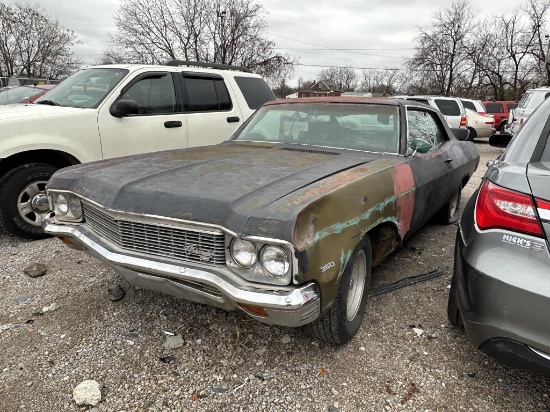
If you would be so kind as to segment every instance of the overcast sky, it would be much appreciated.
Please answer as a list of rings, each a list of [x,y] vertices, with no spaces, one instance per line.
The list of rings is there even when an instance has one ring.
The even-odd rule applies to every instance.
[[[429,23],[437,9],[449,7],[451,0],[263,0],[258,0],[268,13],[266,18],[268,25],[265,35],[274,41],[279,51],[295,56],[302,65],[297,67],[290,84],[296,84],[297,78],[315,79],[318,72],[324,68],[319,66],[350,66],[360,68],[399,68],[406,57],[411,57],[417,27]],[[119,0],[40,0],[36,1],[18,0],[0,0],[5,3],[38,4],[49,15],[56,18],[64,27],[74,30],[80,43],[74,46],[73,51],[86,64],[94,64],[107,47],[108,35],[115,32],[112,15],[118,8]],[[485,16],[513,13],[515,9],[526,1],[508,0],[486,0],[470,2]],[[357,49],[347,52],[330,49]]]

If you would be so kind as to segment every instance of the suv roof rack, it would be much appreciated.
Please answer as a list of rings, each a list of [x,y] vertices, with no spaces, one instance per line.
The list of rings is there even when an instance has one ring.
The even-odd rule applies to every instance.
[[[217,63],[213,63],[194,61],[189,61],[176,59],[174,60],[170,60],[165,63],[165,65],[172,66],[191,66],[224,70],[233,70],[251,73],[253,72],[251,70],[243,66],[230,65],[226,64]]]

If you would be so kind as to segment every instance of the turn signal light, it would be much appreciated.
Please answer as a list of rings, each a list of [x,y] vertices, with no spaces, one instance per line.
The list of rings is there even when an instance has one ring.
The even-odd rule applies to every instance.
[[[252,315],[263,317],[268,317],[267,313],[263,307],[247,304],[242,303],[238,303],[239,306],[244,310]]]
[[[537,216],[535,207],[532,196],[501,187],[489,181],[485,181],[480,190],[476,204],[475,219],[479,228],[483,230],[500,228],[524,233],[540,237],[543,237],[543,232]]]

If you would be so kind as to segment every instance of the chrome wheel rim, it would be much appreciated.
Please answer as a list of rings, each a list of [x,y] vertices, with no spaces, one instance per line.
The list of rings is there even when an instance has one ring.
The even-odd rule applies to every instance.
[[[352,321],[358,313],[361,303],[365,286],[366,270],[367,259],[364,250],[360,250],[356,255],[351,273],[350,279],[346,313],[348,321]]]
[[[30,225],[40,227],[49,210],[45,189],[47,181],[35,181],[24,188],[19,194],[17,200],[17,211],[22,220]]]

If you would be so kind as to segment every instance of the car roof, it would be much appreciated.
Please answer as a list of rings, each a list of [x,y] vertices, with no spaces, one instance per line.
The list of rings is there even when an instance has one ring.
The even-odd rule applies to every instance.
[[[134,71],[141,69],[156,70],[179,71],[192,71],[218,73],[229,73],[241,76],[261,77],[259,74],[253,73],[244,67],[212,64],[213,67],[207,67],[207,64],[200,62],[194,65],[195,62],[188,62],[188,64],[162,64],[158,65],[148,64],[106,64],[90,66],[81,70],[94,69],[124,69]],[[225,66],[225,68],[218,68],[214,66]],[[234,67],[231,70],[230,67]]]

